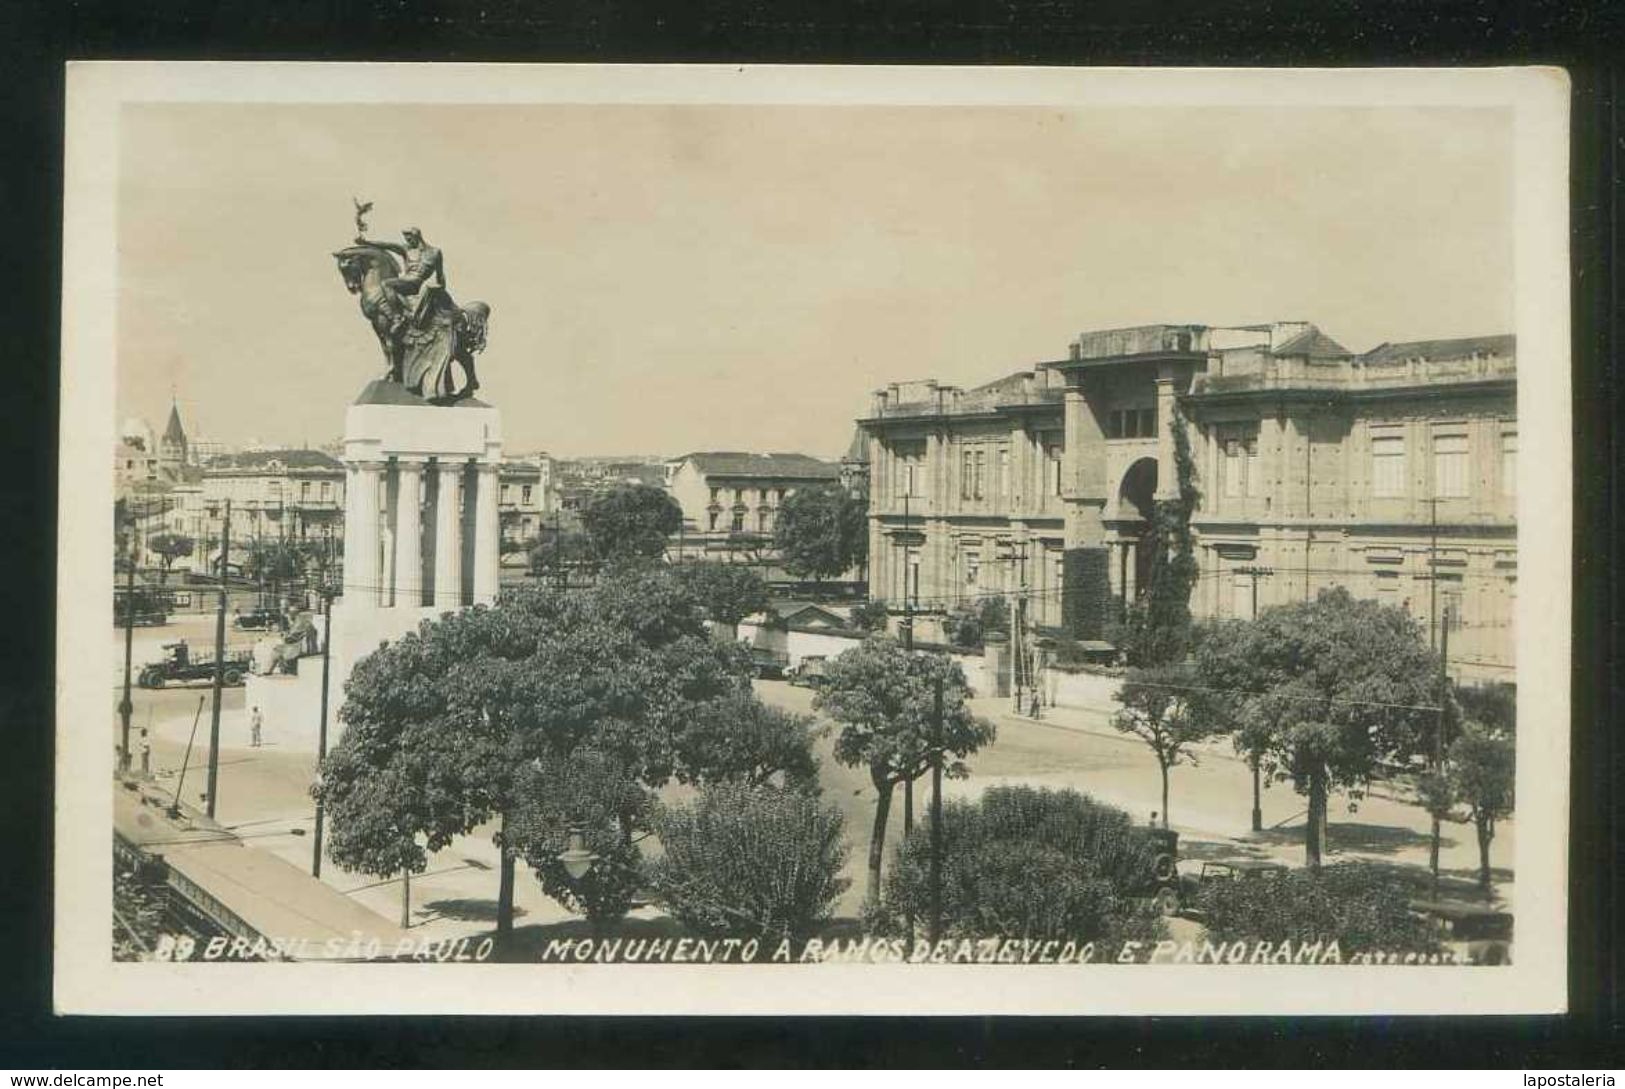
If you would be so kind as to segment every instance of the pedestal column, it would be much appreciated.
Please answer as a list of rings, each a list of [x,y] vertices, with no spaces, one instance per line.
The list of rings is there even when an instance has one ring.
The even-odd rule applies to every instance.
[[[348,601],[375,604],[380,600],[382,585],[379,568],[379,511],[380,489],[384,466],[381,462],[365,461],[350,464],[347,468],[346,509],[346,524],[344,538],[344,577],[343,596]]]
[[[462,550],[461,517],[462,478],[465,466],[463,462],[443,459],[437,462],[437,484],[435,533],[434,604],[440,609],[458,609],[462,602]]]
[[[423,605],[421,500],[423,462],[402,459],[397,462],[397,487],[395,501],[395,590],[394,605],[401,608],[417,608]]]
[[[476,604],[491,604],[497,595],[500,551],[498,505],[498,466],[492,463],[482,463],[477,466],[473,577],[473,597]]]

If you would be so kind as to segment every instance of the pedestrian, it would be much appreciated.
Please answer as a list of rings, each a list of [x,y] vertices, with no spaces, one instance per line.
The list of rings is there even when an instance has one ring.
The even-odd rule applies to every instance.
[[[263,721],[260,709],[256,706],[252,708],[251,721],[251,747],[262,747],[262,729]]]
[[[151,748],[148,728],[142,728],[140,733],[141,749],[141,773],[143,778],[151,778]]]

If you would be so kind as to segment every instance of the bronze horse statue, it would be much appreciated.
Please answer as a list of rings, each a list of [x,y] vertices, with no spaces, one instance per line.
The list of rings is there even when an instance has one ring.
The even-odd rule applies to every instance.
[[[361,312],[371,325],[385,357],[387,379],[432,403],[448,404],[470,396],[479,388],[473,357],[485,347],[490,307],[477,301],[459,308],[444,287],[424,283],[417,299],[405,299],[388,284],[401,275],[401,267],[392,253],[373,245],[355,245],[333,253],[348,292],[358,295]],[[459,384],[452,363],[460,364],[464,381]]]

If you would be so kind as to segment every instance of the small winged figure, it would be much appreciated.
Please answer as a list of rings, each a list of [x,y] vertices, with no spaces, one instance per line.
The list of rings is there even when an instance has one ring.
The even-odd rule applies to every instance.
[[[373,201],[361,202],[358,198],[352,197],[355,208],[355,220],[358,232],[365,235],[366,227],[364,217],[369,213],[373,206]]]

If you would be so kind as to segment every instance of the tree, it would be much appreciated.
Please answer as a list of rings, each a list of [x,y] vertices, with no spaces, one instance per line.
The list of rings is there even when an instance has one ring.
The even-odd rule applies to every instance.
[[[944,620],[945,633],[954,645],[971,648],[981,648],[988,633],[1009,633],[1010,611],[1006,599],[1000,595],[989,595],[972,602],[962,603],[954,608]]]
[[[1180,662],[1190,653],[1193,637],[1188,599],[1199,576],[1190,522],[1201,496],[1196,484],[1196,469],[1183,416],[1176,405],[1171,416],[1177,489],[1175,498],[1154,500],[1149,539],[1152,551],[1145,594],[1128,608],[1124,621],[1113,631],[1113,638],[1130,666],[1154,666]]]
[[[1190,745],[1212,733],[1212,720],[1203,714],[1202,694],[1194,689],[1189,672],[1181,667],[1159,666],[1131,670],[1114,698],[1123,706],[1111,720],[1114,728],[1139,738],[1150,748],[1158,763],[1161,776],[1162,825],[1169,828],[1169,771],[1180,763],[1198,763]]]
[[[682,512],[675,500],[663,489],[643,484],[630,484],[615,487],[594,497],[582,512],[581,519],[598,559],[621,560],[632,558],[658,558],[663,554],[667,539],[682,527]]]
[[[899,783],[914,781],[932,766],[934,755],[942,753],[945,775],[959,779],[969,774],[962,758],[994,740],[994,724],[973,715],[968,707],[968,687],[959,665],[944,654],[911,654],[891,637],[875,635],[838,656],[826,668],[826,685],[814,699],[814,709],[825,711],[843,726],[835,744],[835,758],[844,765],[866,767],[878,796],[868,859],[868,898],[874,900],[880,897],[884,840],[893,790]],[[934,712],[937,691],[942,692],[940,734]]]
[[[787,571],[798,577],[811,577],[817,580],[838,577],[867,559],[868,535],[867,501],[852,495],[838,484],[831,483],[820,487],[797,489],[785,499],[776,521],[775,542]]]
[[[1467,807],[1466,819],[1475,825],[1480,858],[1479,885],[1487,897],[1493,885],[1489,851],[1497,822],[1512,814],[1515,800],[1515,742],[1511,735],[1469,719],[1450,748],[1448,765],[1445,777],[1451,798]]]
[[[174,561],[179,558],[191,555],[195,547],[194,539],[183,534],[164,532],[150,538],[147,545],[148,549],[159,556],[161,565],[160,572],[160,580],[166,580]]]
[[[699,708],[678,739],[676,767],[679,780],[689,783],[740,782],[753,787],[777,782],[781,786],[817,791],[817,761],[811,745],[820,732],[815,718],[764,704],[753,693],[743,692],[722,697]]]
[[[850,621],[853,627],[863,632],[884,632],[889,616],[888,606],[883,599],[873,599],[853,607],[850,613]]]
[[[256,541],[250,549],[247,564],[247,573],[263,587],[269,583],[271,600],[280,608],[280,588],[283,583],[299,578],[304,569],[305,557],[297,542],[272,538]]]
[[[708,561],[679,564],[671,569],[678,580],[701,604],[710,620],[726,629],[732,636],[743,617],[767,610],[770,600],[768,586],[757,572],[747,567]]]
[[[692,783],[728,776],[744,765],[800,768],[793,753],[758,751],[756,724],[726,716],[717,701],[736,708],[749,693],[749,660],[744,648],[714,639],[705,628],[699,604],[661,565],[620,565],[587,592],[562,592],[535,584],[509,589],[494,607],[476,607],[433,620],[358,662],[346,688],[344,737],[324,765],[320,792],[335,825],[331,856],[341,865],[377,875],[421,870],[429,853],[493,818],[501,820],[498,930],[511,929],[515,857],[529,858],[548,894],[600,923],[628,904],[638,836],[647,832],[649,793],[676,777]],[[593,887],[576,890],[550,864],[574,823],[581,823],[607,865]]]
[[[1307,865],[1319,867],[1330,791],[1341,788],[1357,799],[1380,763],[1403,761],[1423,750],[1436,720],[1439,660],[1424,644],[1419,627],[1402,609],[1353,598],[1345,588],[1323,590],[1315,600],[1269,609],[1255,620],[1222,622],[1198,650],[1195,666],[1197,682],[1232,701],[1231,722],[1247,722],[1267,773],[1287,781],[1308,798],[1305,847]]]
[[[556,530],[548,526],[533,542],[530,549],[531,573],[538,577],[553,577],[563,586],[567,580],[565,572],[573,568],[590,567],[597,557],[591,538],[584,531],[569,529]]]

